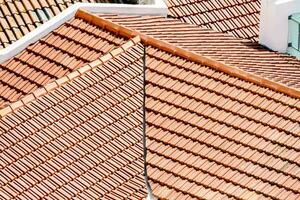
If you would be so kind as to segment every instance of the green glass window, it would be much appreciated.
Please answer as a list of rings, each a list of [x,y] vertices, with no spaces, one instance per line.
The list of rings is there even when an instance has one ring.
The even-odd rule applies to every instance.
[[[288,47],[287,52],[292,55],[298,57],[296,58],[300,58],[300,13],[297,13],[290,16],[289,17],[289,30]]]

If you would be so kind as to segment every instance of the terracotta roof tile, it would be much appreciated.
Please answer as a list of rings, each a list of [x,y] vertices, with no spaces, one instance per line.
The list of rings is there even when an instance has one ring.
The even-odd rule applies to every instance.
[[[99,31],[101,38],[100,43],[109,43],[109,53],[98,59],[104,53],[80,44],[80,38],[72,39],[66,38],[62,42],[69,46],[54,46],[46,42],[45,52],[36,51],[37,55],[47,60],[52,51],[58,56],[70,56],[82,64],[65,66],[55,57],[49,60],[58,68],[63,68],[67,70],[62,79],[52,75],[56,83],[49,83],[25,97],[23,101],[18,101],[0,110],[1,117],[0,128],[0,164],[3,168],[0,173],[1,188],[3,198],[22,196],[35,199],[47,196],[51,198],[70,198],[75,195],[86,200],[103,196],[114,199],[123,198],[142,199],[146,194],[143,177],[142,120],[142,65],[143,47],[146,46],[146,98],[147,170],[154,194],[160,198],[197,199],[237,199],[241,198],[282,199],[300,199],[299,187],[300,183],[299,168],[299,134],[300,104],[299,91],[272,82],[164,42],[125,28],[80,10],[75,18],[61,27],[68,27],[72,24],[83,32],[82,38],[90,36],[89,32]],[[152,34],[153,25],[146,25],[158,19],[168,24],[164,19],[153,17],[144,17],[143,30]],[[115,18],[120,21],[129,19],[127,25],[134,27],[142,18],[133,16],[129,18]],[[29,53],[27,49],[16,58],[24,59],[26,65]],[[140,35],[141,43],[134,40],[126,41],[135,35]],[[162,40],[165,33],[175,28],[167,26],[161,33]],[[70,49],[76,48],[83,53],[74,55]],[[93,17],[92,24],[87,22],[85,17]],[[30,64],[34,71],[39,62]],[[41,41],[29,47],[35,49]],[[97,55],[97,60],[92,61],[93,54]],[[91,40],[98,40],[95,34]]]
[[[180,22],[179,20],[165,18],[157,16],[129,16],[107,15],[100,15],[114,22],[142,32],[158,39],[167,41],[175,45],[183,48],[220,61],[232,66],[235,66],[246,71],[255,73],[266,78],[279,82],[292,87],[298,88],[300,87],[299,83],[300,71],[299,72],[300,61],[293,57],[283,54],[276,53],[262,47],[259,44],[235,38],[229,35],[203,28],[198,27],[190,24]],[[234,81],[231,77],[224,76],[224,78],[228,78]],[[263,92],[263,88],[257,88],[260,90]]]
[[[187,1],[181,0],[168,0],[167,3],[169,10],[169,15],[182,21],[197,25],[202,27],[211,28],[218,31],[231,34],[237,37],[242,38],[249,39],[255,42],[258,42],[259,26],[260,0],[243,0],[229,1],[223,0],[219,1],[201,0],[198,1],[194,0]]]
[[[62,11],[75,3],[79,2],[100,3],[107,3],[111,2],[118,3],[122,3],[122,0],[115,0],[111,1],[103,0],[77,0],[73,1],[69,0],[31,0],[26,2],[19,0],[6,0],[6,1],[0,1],[0,48],[4,48],[11,44],[50,19]]]
[[[105,63],[89,67],[82,73],[75,71],[68,75],[68,81],[53,82],[33,92],[33,96],[25,96],[22,100],[12,104],[3,111],[10,108],[14,111],[10,114],[0,113],[5,116],[1,119],[1,155],[0,164],[2,169],[0,175],[1,182],[0,193],[3,199],[18,198],[28,198],[32,199],[45,198],[69,198],[76,197],[86,199],[102,197],[116,199],[122,198],[131,199],[141,199],[147,196],[143,177],[142,130],[142,65],[143,47],[140,43],[135,44],[130,41],[131,47],[127,45],[126,52],[121,48],[113,52],[114,56]],[[130,61],[126,57],[132,58]]]
[[[109,52],[117,46],[124,43],[124,39],[112,35],[108,32],[103,30],[98,30],[95,26],[91,26],[87,23],[79,19],[74,19],[61,26],[50,34],[43,38],[38,42],[30,46],[24,51],[1,65],[1,70],[0,77],[2,86],[0,92],[2,99],[0,106],[1,107],[7,103],[12,102],[29,93],[41,86],[63,76],[96,59],[105,53]]]
[[[175,189],[177,195],[190,195],[190,197],[209,199],[214,198],[278,198],[280,192],[282,200],[289,196],[293,199],[299,198],[299,188],[295,182],[299,182],[299,175],[293,168],[298,168],[300,163],[298,160],[300,153],[296,143],[287,143],[288,140],[299,141],[299,107],[296,106],[300,99],[290,99],[294,104],[287,105],[284,101],[274,98],[277,94],[268,93],[268,89],[263,93],[258,93],[259,87],[239,79],[220,78],[226,75],[213,69],[183,60],[159,50],[149,47],[147,51],[147,96],[146,107],[148,111],[147,120],[148,125],[147,134],[149,141],[148,150],[150,154],[148,158],[150,180],[158,187],[154,187],[154,193],[162,198],[168,198],[163,191],[170,192]],[[289,113],[293,110],[297,110],[297,118],[291,118]],[[292,177],[292,185],[287,186],[285,182]],[[281,107],[284,111],[276,113],[274,108]]]

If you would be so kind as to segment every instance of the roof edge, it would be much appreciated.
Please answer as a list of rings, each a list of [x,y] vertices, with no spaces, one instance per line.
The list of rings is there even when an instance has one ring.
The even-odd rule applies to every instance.
[[[27,34],[18,40],[7,47],[0,50],[0,63],[2,63],[16,55],[26,48],[31,44],[36,42],[61,25],[75,16],[76,12],[80,9],[84,9],[91,13],[112,14],[142,15],[155,15],[167,17],[168,9],[166,5],[163,0],[154,0],[154,4],[148,5],[140,5],[124,4],[102,3],[76,3],[64,10],[60,13],[52,18],[48,21]]]
[[[205,65],[228,74],[256,84],[285,94],[295,98],[300,98],[300,90],[298,89],[281,84],[262,77],[250,72],[247,72],[236,67],[230,66],[222,62],[215,60],[211,58],[202,56],[198,54],[173,45],[167,42],[156,39],[152,37],[131,29],[112,22],[93,14],[81,9],[79,9],[76,14],[76,18],[77,17],[115,33],[116,33],[124,37],[131,38],[136,36],[140,36],[143,44],[153,46],[177,56],[181,57],[190,61]]]
[[[137,35],[125,43],[105,54],[99,58],[89,63],[70,73],[49,83],[22,97],[22,98],[15,102],[11,103],[5,107],[1,109],[0,110],[0,118],[1,118],[10,113],[37,99],[38,97],[42,96],[59,87],[80,76],[93,69],[102,65],[111,59],[125,52],[132,47],[141,42],[141,38]]]

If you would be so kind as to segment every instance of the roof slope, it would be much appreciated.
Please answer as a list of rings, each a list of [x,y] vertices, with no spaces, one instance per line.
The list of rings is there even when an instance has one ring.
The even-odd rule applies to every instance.
[[[161,198],[184,199],[225,199],[229,198],[240,199],[300,199],[300,99],[295,99],[244,80],[231,76],[205,65],[201,65],[168,53],[156,48],[147,48],[147,86],[146,90],[147,98],[146,102],[147,116],[148,158],[148,172],[155,195]]]
[[[216,1],[212,0],[191,0],[187,1],[181,0],[168,0],[167,2],[169,10],[169,14],[173,17],[177,18],[184,22],[186,22],[204,27],[209,28],[226,33],[230,33],[236,37],[241,38],[250,39],[251,41],[258,42],[259,28],[259,24],[260,6],[261,0],[236,0],[232,1],[228,0],[220,0]]]
[[[249,72],[253,72],[256,74],[274,81],[282,83],[291,87],[300,88],[300,61],[293,57],[283,54],[276,53],[266,49],[256,43],[245,40],[238,39],[228,35],[205,28],[201,28],[191,24],[183,23],[178,20],[165,18],[157,16],[128,16],[106,15],[100,15],[113,21],[152,36],[158,39],[167,41],[174,45],[182,47],[187,50],[192,51],[213,59],[224,62],[229,65],[234,66]]]
[[[146,195],[143,174],[142,112],[143,89],[142,84],[142,65],[143,45],[129,41],[128,43],[107,55],[45,86],[29,95],[25,96],[22,100],[10,105],[14,112],[5,115],[0,122],[0,164],[1,168],[0,175],[0,193],[1,199],[21,198],[34,199],[70,199],[75,197],[79,199],[91,199],[104,197],[108,199],[143,199]]]
[[[11,59],[0,65],[0,108],[9,103],[20,99],[21,97],[50,82],[65,75],[94,60],[103,54],[108,52],[125,41],[123,38],[119,37],[79,19],[73,19],[65,23],[55,30]]]
[[[250,39],[253,41],[258,41],[259,12],[260,12],[260,0],[243,0],[229,1],[225,0],[219,1],[202,0],[198,1],[191,1],[167,0],[170,15],[183,21],[213,29],[227,33],[231,33],[237,37]],[[71,5],[77,2],[85,2],[98,3],[111,2],[122,3],[122,0],[115,0],[111,1],[105,0],[43,0],[28,1],[27,4],[20,0],[0,0],[0,49],[6,47],[26,34],[53,17]]]
[[[119,25],[81,10],[77,12],[75,21],[85,25],[84,30],[89,33],[99,31],[99,36],[105,35],[111,39],[120,38],[120,43],[136,37],[103,57],[51,83],[1,110],[0,132],[0,182],[0,192],[5,198],[23,195],[38,195],[43,197],[47,195],[63,195],[67,197],[83,192],[85,199],[103,195],[112,199],[118,199],[124,195],[135,195],[126,198],[141,198],[146,196],[143,178],[142,139],[142,66],[143,46],[146,46],[146,70],[147,147],[148,151],[147,160],[148,175],[155,195],[161,198],[188,199],[225,199],[230,198],[295,199],[300,198],[300,90],[293,89],[200,55]],[[133,26],[144,26],[144,30],[154,33],[153,26],[145,16],[145,24],[137,25],[141,18],[137,18],[136,23],[127,22]],[[94,56],[93,49],[89,48],[83,54],[76,50],[76,56]],[[102,41],[88,35],[82,37],[92,43]],[[162,31],[160,37],[173,38],[165,34],[171,29],[165,25],[166,32]],[[85,168],[89,169],[87,174],[90,178],[81,178]],[[74,170],[72,162],[81,166],[79,170]],[[84,156],[95,151],[100,154],[96,156]],[[35,179],[38,173],[45,178],[39,181]],[[36,155],[41,152],[43,156],[38,161]],[[108,183],[103,185],[97,177],[105,177],[100,180]],[[89,160],[87,165],[82,164],[81,160]],[[77,47],[76,41],[70,46]],[[64,51],[60,51],[58,55],[64,55]],[[106,196],[112,191],[112,196]],[[46,57],[53,55],[49,52]],[[40,63],[36,61],[33,66]]]
[[[19,39],[26,34],[47,21],[71,5],[77,2],[104,3],[112,2],[121,3],[122,0],[63,0],[31,0],[27,1],[17,0],[0,0],[0,49],[4,48],[15,41]]]
[[[300,199],[300,148],[300,107],[299,90],[295,91],[297,98],[266,88],[266,82],[261,78],[225,65],[145,35],[141,35],[142,41],[147,47],[146,68],[146,91],[147,127],[146,132],[148,140],[147,145],[148,153],[147,158],[148,174],[151,181],[154,194],[160,198],[185,199],[225,199],[229,198],[238,199],[242,198],[249,199],[253,198],[268,199]],[[129,36],[140,34],[94,16],[93,22],[105,26]]]

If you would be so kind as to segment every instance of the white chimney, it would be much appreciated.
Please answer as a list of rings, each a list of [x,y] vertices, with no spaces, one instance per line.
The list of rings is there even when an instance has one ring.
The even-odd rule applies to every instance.
[[[293,14],[300,12],[300,0],[262,0],[261,3],[260,26],[259,43],[275,51],[278,51],[284,53],[287,51],[288,43],[288,17]]]

